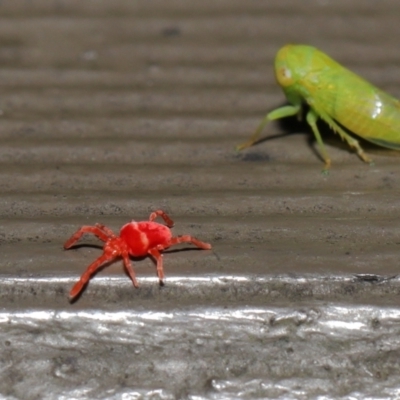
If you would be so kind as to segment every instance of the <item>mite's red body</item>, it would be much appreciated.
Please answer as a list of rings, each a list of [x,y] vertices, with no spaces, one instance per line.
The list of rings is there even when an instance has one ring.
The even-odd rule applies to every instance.
[[[121,227],[120,237],[126,244],[131,255],[138,256],[145,256],[148,252],[148,250],[162,244],[166,244],[170,242],[172,235],[168,226],[162,225],[151,221],[137,222],[133,221]]]
[[[167,214],[160,209],[150,214],[149,221],[145,221],[139,222],[133,221],[124,225],[120,231],[120,235],[116,236],[110,229],[100,224],[93,226],[83,226],[64,244],[64,248],[68,249],[74,245],[77,240],[85,233],[92,233],[105,243],[103,250],[103,254],[91,264],[82,275],[80,279],[73,287],[70,292],[70,298],[73,299],[80,293],[93,274],[105,263],[113,260],[118,257],[122,257],[125,268],[131,279],[135,287],[139,287],[130,260],[130,256],[138,257],[150,255],[157,261],[157,272],[161,285],[164,279],[163,262],[161,252],[165,249],[173,245],[181,243],[191,243],[202,249],[211,249],[211,245],[200,241],[192,236],[188,235],[173,237],[170,229],[173,225],[173,222]],[[167,225],[162,225],[153,221],[158,216],[162,217]]]

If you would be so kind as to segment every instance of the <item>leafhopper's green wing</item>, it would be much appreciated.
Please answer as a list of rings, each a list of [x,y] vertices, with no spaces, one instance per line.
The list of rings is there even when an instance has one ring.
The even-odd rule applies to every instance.
[[[305,101],[311,106],[322,119],[327,115],[352,132],[365,139],[378,145],[394,149],[400,149],[400,103],[397,99],[375,87],[365,80],[344,67],[340,66],[336,68],[327,68],[322,71],[313,71],[299,82],[308,92],[304,97]]]

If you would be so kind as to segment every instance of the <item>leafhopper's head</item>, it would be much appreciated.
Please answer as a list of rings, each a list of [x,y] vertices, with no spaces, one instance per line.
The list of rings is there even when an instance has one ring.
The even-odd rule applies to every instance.
[[[275,73],[277,81],[284,91],[289,101],[294,104],[298,104],[301,102],[302,90],[304,87],[304,79],[313,69],[315,61],[315,52],[322,54],[314,47],[303,45],[294,45],[290,44],[281,48],[278,52],[275,59]]]

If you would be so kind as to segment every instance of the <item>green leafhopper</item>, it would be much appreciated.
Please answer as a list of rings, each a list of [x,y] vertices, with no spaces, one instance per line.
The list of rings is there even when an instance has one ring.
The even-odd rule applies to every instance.
[[[251,146],[257,141],[262,130],[269,121],[296,115],[300,117],[303,103],[309,105],[309,110],[306,115],[306,120],[314,134],[325,163],[324,170],[328,170],[332,162],[326,150],[316,123],[319,117],[323,120],[353,149],[363,161],[371,163],[371,159],[365,154],[358,141],[345,131],[345,128],[357,135],[377,145],[393,149],[400,150],[400,102],[341,65],[322,52],[313,47],[305,45],[286,45],[278,51],[275,60],[275,74],[278,83],[282,88],[290,104],[271,111],[263,119],[255,132],[247,142],[237,146],[237,151]]]

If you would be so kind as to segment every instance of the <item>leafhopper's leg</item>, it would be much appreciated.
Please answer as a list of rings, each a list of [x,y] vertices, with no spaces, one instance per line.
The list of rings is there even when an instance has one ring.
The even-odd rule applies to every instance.
[[[328,116],[321,116],[321,118],[325,120],[334,131],[339,134],[341,138],[347,142],[351,148],[355,150],[358,156],[365,162],[371,164],[373,164],[373,162],[365,153],[359,144],[359,142],[342,129],[337,123]]]
[[[331,162],[330,158],[326,150],[319,131],[316,123],[318,118],[318,115],[311,109],[310,109],[306,117],[307,122],[310,126],[313,132],[318,144],[320,148],[321,154],[325,162],[325,166],[324,167],[323,172],[327,172],[330,168]]]
[[[272,111],[265,116],[254,133],[248,141],[236,146],[236,150],[239,151],[252,146],[255,142],[256,143],[260,135],[266,124],[270,121],[287,117],[295,115],[301,113],[301,105],[297,106],[288,105],[277,109]]]

